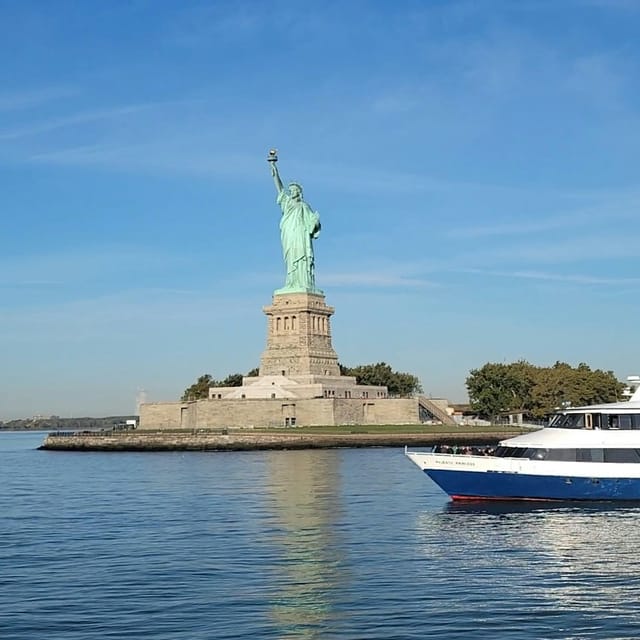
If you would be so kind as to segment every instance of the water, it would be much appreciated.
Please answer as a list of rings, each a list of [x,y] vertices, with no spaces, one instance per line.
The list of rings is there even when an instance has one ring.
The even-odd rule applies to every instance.
[[[313,639],[496,638],[510,640],[640,638],[640,622],[637,595],[640,590],[640,506],[454,505],[397,449],[219,453],[73,453],[36,451],[44,434],[0,432],[0,639],[5,640],[66,640],[121,639],[186,640],[246,638]]]

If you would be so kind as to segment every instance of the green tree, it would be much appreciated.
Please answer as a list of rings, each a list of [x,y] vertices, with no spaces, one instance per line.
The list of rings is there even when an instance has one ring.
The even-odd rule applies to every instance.
[[[487,363],[482,368],[472,370],[466,382],[472,410],[485,417],[494,420],[501,414],[511,411],[524,410],[534,383],[531,365],[525,361],[510,364],[496,363]]]
[[[197,381],[185,390],[181,398],[182,401],[202,399],[203,398],[208,398],[209,393],[209,389],[214,381],[210,374],[202,374],[197,380]]]
[[[472,370],[466,382],[472,409],[481,415],[493,419],[506,412],[521,411],[529,418],[538,419],[545,418],[563,404],[577,406],[615,401],[620,398],[624,384],[618,382],[612,371],[592,370],[586,363],[581,363],[575,368],[566,363],[557,361],[552,367],[537,367],[523,360],[511,364],[488,363],[479,369]]]
[[[383,362],[367,365],[361,365],[351,368],[339,364],[341,374],[356,377],[356,382],[363,385],[386,386],[390,396],[406,396],[416,393],[423,392],[419,379],[412,374],[393,371],[390,365]]]
[[[208,398],[210,387],[235,387],[242,386],[243,375],[239,373],[228,374],[223,380],[216,380],[209,374],[205,374],[200,376],[197,381],[185,390],[181,398],[184,401]],[[247,375],[249,377],[254,377],[258,375],[259,369],[254,367]]]
[[[575,369],[566,363],[557,361],[552,367],[539,369],[529,408],[529,413],[533,418],[540,419],[545,417],[563,405],[578,406],[610,402],[620,399],[625,385],[617,380],[614,373],[610,371],[594,370],[584,363],[580,363]]]
[[[242,386],[242,382],[243,376],[241,373],[236,373],[230,374],[227,377],[220,381],[214,380],[211,385],[213,387],[235,387]]]

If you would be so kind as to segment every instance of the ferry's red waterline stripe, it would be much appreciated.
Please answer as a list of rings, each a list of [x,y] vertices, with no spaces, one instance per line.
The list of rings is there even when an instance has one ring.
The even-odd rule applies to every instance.
[[[522,497],[499,497],[477,496],[455,495],[450,496],[453,501],[457,501],[464,502],[462,501],[485,502],[503,502],[522,501],[545,502],[567,502],[569,499],[540,498]]]

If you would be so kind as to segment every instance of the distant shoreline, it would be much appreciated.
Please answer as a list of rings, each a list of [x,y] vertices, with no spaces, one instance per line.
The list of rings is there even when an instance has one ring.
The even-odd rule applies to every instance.
[[[66,418],[55,416],[44,418],[26,418],[0,421],[0,431],[44,431],[65,430],[70,431],[112,429],[115,425],[124,423],[128,420],[137,418],[138,417],[130,414],[125,416],[88,417]]]

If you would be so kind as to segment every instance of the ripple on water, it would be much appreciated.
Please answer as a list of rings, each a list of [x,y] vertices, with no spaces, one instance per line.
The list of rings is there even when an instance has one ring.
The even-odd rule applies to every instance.
[[[225,453],[80,454],[35,451],[41,439],[31,434],[0,434],[3,491],[0,495],[0,626],[3,640],[40,638],[78,640],[143,638],[157,640],[228,638],[498,638],[507,640],[640,638],[640,622],[635,596],[640,586],[638,507],[603,505],[454,505],[396,449]]]

